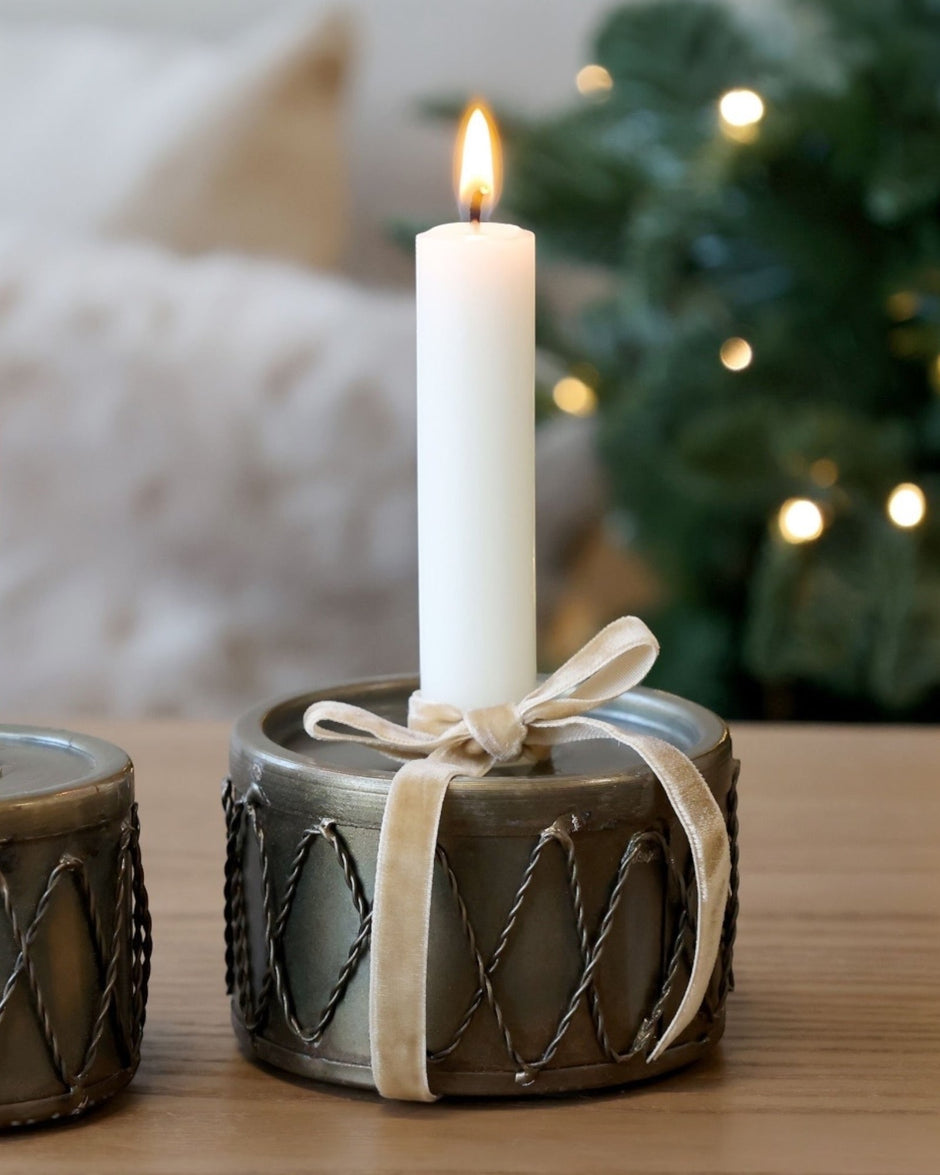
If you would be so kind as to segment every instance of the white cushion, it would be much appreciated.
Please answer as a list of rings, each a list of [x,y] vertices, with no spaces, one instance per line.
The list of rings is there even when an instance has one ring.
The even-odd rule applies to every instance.
[[[89,26],[36,23],[0,26],[0,218],[61,230],[119,232],[194,251],[222,248],[268,253],[321,265],[335,264],[342,249],[347,199],[338,101],[349,47],[344,23],[311,19],[255,29],[215,42],[131,34]]]

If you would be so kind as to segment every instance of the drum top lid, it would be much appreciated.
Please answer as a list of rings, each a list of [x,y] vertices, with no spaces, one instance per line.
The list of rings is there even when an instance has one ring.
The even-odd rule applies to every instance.
[[[232,780],[239,795],[257,783],[269,805],[303,816],[325,812],[348,823],[371,827],[378,824],[397,762],[370,748],[348,743],[315,742],[306,735],[302,722],[305,709],[314,701],[330,698],[359,705],[401,723],[405,720],[408,697],[417,684],[408,678],[359,682],[273,701],[247,712],[233,728],[230,751]],[[568,804],[593,813],[597,820],[624,809],[660,811],[665,801],[650,769],[635,752],[610,739],[596,739],[554,747],[550,759],[537,764],[498,767],[482,780],[456,780],[450,785],[445,813],[457,821],[457,813],[471,813],[475,829],[484,818],[493,829],[542,827],[546,813],[561,811]],[[717,715],[687,700],[640,686],[592,714],[632,732],[656,736],[682,749],[708,778],[714,766],[731,760],[730,738],[726,725]]]
[[[112,744],[100,739],[67,731],[24,726],[0,726],[0,842],[55,834],[107,821],[125,814],[133,800],[133,768],[127,753]]]
[[[377,751],[357,745],[314,741],[303,731],[302,718],[307,706],[326,697],[361,706],[399,722],[405,722],[408,696],[418,683],[409,679],[369,680],[283,699],[254,708],[235,727],[235,743],[281,757],[286,762],[314,764],[323,770],[389,780],[399,765]],[[591,714],[625,729],[657,737],[675,745],[694,760],[711,752],[728,736],[724,722],[716,714],[684,698],[640,686]],[[611,741],[601,739],[553,747],[551,765],[539,767],[537,775],[576,778],[583,775],[620,774],[647,770],[635,753]],[[531,767],[496,768],[487,779],[512,778],[531,774]]]

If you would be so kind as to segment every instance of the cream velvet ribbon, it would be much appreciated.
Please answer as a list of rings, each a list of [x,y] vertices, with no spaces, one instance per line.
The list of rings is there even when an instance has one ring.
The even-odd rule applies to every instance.
[[[693,1020],[702,1003],[717,958],[730,877],[730,853],[724,816],[696,765],[674,746],[653,736],[630,732],[587,714],[642,682],[659,652],[658,642],[642,620],[627,616],[608,625],[565,664],[518,703],[466,712],[412,694],[406,727],[349,704],[329,701],[315,703],[305,712],[304,727],[314,739],[356,742],[405,762],[392,779],[380,834],[372,915],[370,993],[370,1043],[374,1081],[383,1097],[419,1101],[434,1101],[427,1079],[426,1000],[430,906],[438,828],[445,794],[454,777],[482,778],[495,766],[537,760],[552,745],[599,738],[611,739],[633,749],[656,774],[688,838],[697,886],[696,944],[690,979],[675,1015],[647,1059],[654,1062]]]

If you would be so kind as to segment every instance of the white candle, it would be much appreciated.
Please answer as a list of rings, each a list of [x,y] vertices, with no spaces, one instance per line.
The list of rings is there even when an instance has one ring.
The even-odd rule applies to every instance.
[[[417,359],[418,479],[421,690],[427,699],[455,704],[465,710],[519,700],[533,687],[536,676],[534,442],[534,313],[535,235],[514,225],[473,222],[441,225],[417,237]],[[498,178],[476,133],[487,128],[484,116],[473,114],[467,124],[460,197],[471,213],[478,216],[494,200]]]

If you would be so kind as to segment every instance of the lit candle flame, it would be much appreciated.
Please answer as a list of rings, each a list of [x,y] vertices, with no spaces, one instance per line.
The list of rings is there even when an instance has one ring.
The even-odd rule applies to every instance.
[[[501,159],[499,139],[494,121],[485,107],[478,103],[472,105],[464,116],[455,156],[455,165],[457,196],[462,215],[474,222],[487,218],[491,213],[498,199],[501,176]]]

